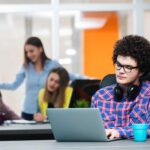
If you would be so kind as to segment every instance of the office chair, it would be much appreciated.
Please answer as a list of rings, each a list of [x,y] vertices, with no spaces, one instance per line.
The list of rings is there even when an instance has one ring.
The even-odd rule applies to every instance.
[[[92,95],[99,89],[100,81],[101,80],[95,79],[76,79],[78,80],[74,80],[71,84],[70,86],[74,87],[73,88],[73,92],[70,105],[71,108],[76,107],[80,107],[80,106],[77,105],[80,103],[81,107],[85,107],[89,107],[90,105]]]
[[[101,88],[111,85],[116,83],[116,79],[115,74],[109,74],[107,75],[101,80],[100,87]]]
[[[150,81],[150,73],[148,73],[148,74],[142,77],[141,80],[144,81]]]
[[[96,91],[99,90],[100,80],[99,82],[95,82],[87,84],[88,85],[83,86],[83,90],[87,93],[88,93],[88,94],[91,98],[93,95],[93,93],[94,95]]]

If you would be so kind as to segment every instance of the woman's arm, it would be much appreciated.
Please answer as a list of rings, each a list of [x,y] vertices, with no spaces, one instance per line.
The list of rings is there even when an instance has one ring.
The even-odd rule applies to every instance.
[[[41,113],[36,113],[35,115],[34,113],[33,119],[38,122],[44,122],[42,121],[46,120],[47,117],[42,115]]]
[[[70,81],[73,81],[77,79],[86,79],[87,77],[83,75],[79,74],[71,73],[69,71],[69,75]],[[52,60],[49,64],[49,70],[53,69],[51,68],[63,67],[58,61],[54,60]]]
[[[42,122],[47,119],[46,111],[47,107],[47,103],[46,102],[45,103],[43,99],[45,90],[43,87],[39,92],[38,97],[38,101],[39,109],[38,113],[35,113],[33,119],[34,117],[34,120],[38,122]]]
[[[18,88],[21,84],[23,81],[25,77],[25,71],[23,66],[17,74],[15,80],[11,83],[0,83],[0,89],[14,90]]]

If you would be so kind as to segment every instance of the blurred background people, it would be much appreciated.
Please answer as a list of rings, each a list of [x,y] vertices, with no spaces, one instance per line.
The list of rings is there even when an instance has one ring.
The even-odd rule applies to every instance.
[[[69,86],[68,87],[69,79],[69,75],[66,69],[62,68],[63,67],[60,67],[52,69],[49,73],[46,81],[45,88],[44,88],[40,90],[38,99],[40,112],[35,114],[34,116],[34,120],[39,121],[43,121],[47,118],[46,111],[47,108],[68,108],[70,103],[71,98],[73,89]]]
[[[11,83],[0,83],[0,89],[13,90],[17,89],[23,82],[25,78],[26,79],[25,88],[25,97],[22,112],[22,118],[29,120],[32,120],[33,118],[33,114],[35,114],[37,112],[38,108],[38,94],[39,90],[43,87],[44,84],[49,71],[54,68],[60,66],[60,65],[58,62],[47,57],[44,50],[44,47],[41,40],[37,37],[29,37],[26,41],[24,47],[24,62],[19,72],[16,76],[16,79]]]

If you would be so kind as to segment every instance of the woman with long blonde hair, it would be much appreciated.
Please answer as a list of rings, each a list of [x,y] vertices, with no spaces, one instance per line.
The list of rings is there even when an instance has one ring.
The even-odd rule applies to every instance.
[[[35,114],[34,117],[35,120],[37,121],[41,121],[45,120],[47,116],[46,113],[46,109],[49,108],[63,108],[61,107],[67,108],[69,107],[70,101],[72,94],[72,88],[68,86],[69,82],[69,75],[66,69],[62,68],[63,67],[60,67],[52,69],[49,73],[46,81],[45,88],[41,89],[39,93],[39,97],[38,102],[39,100],[39,106],[40,112]]]

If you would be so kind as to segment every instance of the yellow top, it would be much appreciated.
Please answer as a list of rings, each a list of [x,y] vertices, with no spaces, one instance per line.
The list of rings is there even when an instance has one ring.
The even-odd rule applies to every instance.
[[[43,116],[46,116],[46,110],[48,106],[48,103],[47,102],[43,100],[45,89],[43,88],[39,91],[38,100],[40,111]],[[65,100],[63,106],[63,108],[68,108],[70,103],[73,90],[73,88],[68,86],[65,91]]]

